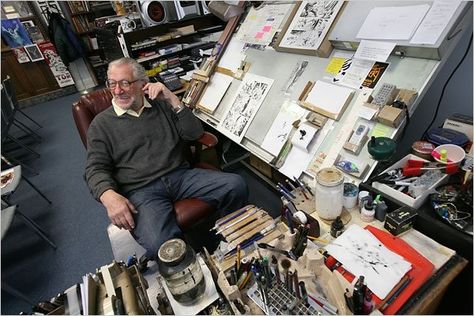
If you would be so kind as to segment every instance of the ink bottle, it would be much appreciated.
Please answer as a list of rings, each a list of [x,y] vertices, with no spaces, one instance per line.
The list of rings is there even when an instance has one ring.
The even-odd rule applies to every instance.
[[[372,222],[374,219],[375,212],[374,205],[371,199],[368,199],[364,204],[364,206],[361,211],[360,217],[362,221],[367,222]]]
[[[335,238],[342,234],[344,226],[344,225],[339,215],[331,224],[330,235]]]

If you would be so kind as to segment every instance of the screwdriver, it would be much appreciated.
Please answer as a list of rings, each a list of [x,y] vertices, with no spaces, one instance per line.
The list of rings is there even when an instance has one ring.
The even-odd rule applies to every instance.
[[[402,171],[404,176],[417,176],[422,175],[423,171],[430,170],[445,170],[446,175],[447,174],[453,174],[457,172],[458,172],[459,168],[457,165],[453,164],[449,164],[442,167],[427,167],[423,168],[417,167],[410,167],[408,166],[404,167]]]

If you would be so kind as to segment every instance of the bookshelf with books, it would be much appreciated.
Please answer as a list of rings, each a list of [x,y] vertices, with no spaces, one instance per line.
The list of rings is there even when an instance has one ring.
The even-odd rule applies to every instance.
[[[85,54],[100,84],[105,81],[104,69],[101,69],[107,66],[107,62],[104,53],[98,43],[97,34],[97,29],[95,21],[96,18],[104,16],[106,14],[115,14],[109,1],[68,1],[66,2],[71,24],[76,33],[82,42]]]

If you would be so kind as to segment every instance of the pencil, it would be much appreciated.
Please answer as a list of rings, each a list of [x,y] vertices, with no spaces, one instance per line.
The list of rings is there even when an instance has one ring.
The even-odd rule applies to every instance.
[[[241,253],[241,248],[240,244],[238,245],[237,246],[237,257],[236,257],[237,271],[238,271],[240,267]]]

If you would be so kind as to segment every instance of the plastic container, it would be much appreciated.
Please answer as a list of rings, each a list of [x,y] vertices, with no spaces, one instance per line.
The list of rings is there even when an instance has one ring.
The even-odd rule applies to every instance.
[[[417,156],[424,159],[428,160],[432,160],[431,153],[435,148],[436,147],[432,144],[428,142],[424,141],[417,141],[412,144],[412,153]]]
[[[446,145],[441,145],[435,148],[432,154],[433,158],[438,162],[445,163],[445,164],[450,163],[458,164],[462,162],[466,155],[464,149],[461,147],[456,145],[448,144],[444,144]],[[447,161],[442,161],[444,160],[440,157],[443,156],[441,154],[445,149],[447,156]]]
[[[204,276],[199,263],[192,248],[187,246],[183,240],[175,238],[167,241],[159,248],[158,255],[159,271],[161,275],[165,280],[167,286],[176,301],[185,305],[189,305],[193,303],[204,293],[206,285]]]
[[[320,218],[328,220],[333,220],[341,215],[343,206],[343,198],[344,184],[343,186],[344,177],[342,172],[335,168],[322,168],[316,175],[315,197],[316,209]]]

